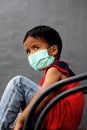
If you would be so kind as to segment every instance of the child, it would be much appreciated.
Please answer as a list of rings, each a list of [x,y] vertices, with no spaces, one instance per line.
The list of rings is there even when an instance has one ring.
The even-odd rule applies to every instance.
[[[27,32],[25,36],[23,41],[25,50],[27,54],[30,65],[33,69],[37,70],[44,71],[44,73],[43,77],[40,81],[40,86],[34,83],[25,77],[23,76],[17,76],[12,79],[8,84],[5,90],[0,103],[0,130],[6,130],[10,129],[16,118],[21,108],[23,111],[22,113],[17,120],[15,125],[14,130],[21,130],[23,126],[24,122],[25,119],[32,105],[40,94],[51,85],[60,80],[62,80],[74,75],[74,73],[69,68],[67,63],[59,60],[60,58],[62,47],[62,42],[60,37],[57,31],[50,27],[45,25],[43,26],[38,26],[34,28]],[[81,120],[83,110],[84,102],[84,98],[82,93],[78,93],[73,95],[66,98],[50,110],[43,122],[41,128],[41,129],[46,130],[76,130]],[[43,101],[38,107],[35,114],[36,114],[56,95],[67,89],[74,87],[79,85],[79,83],[73,83],[69,85],[67,85],[63,88],[62,88],[46,97]]]

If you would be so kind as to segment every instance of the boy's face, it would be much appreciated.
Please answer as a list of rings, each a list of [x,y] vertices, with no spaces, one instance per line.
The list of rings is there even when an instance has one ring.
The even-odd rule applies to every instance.
[[[43,49],[47,49],[48,51],[48,54],[55,57],[56,54],[58,54],[58,49],[56,45],[53,45],[51,48],[50,46],[46,41],[39,38],[38,39],[33,37],[29,36],[24,43],[24,47],[27,54],[29,56],[35,53],[36,52],[37,52]],[[48,49],[49,49],[50,50],[48,50]]]
[[[29,36],[26,40],[24,44],[24,47],[27,54],[29,56],[33,54],[38,51],[39,51],[43,49],[48,49],[49,48],[49,44],[47,42],[43,40],[38,38],[39,39],[34,38]]]

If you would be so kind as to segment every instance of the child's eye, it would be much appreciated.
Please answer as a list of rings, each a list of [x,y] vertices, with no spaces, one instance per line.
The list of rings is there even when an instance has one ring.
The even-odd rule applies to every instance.
[[[31,54],[30,53],[30,50],[26,50],[27,55]]]
[[[39,47],[34,47],[34,50],[38,50]]]
[[[32,46],[33,51],[34,50],[38,50],[40,47],[39,46],[35,44],[35,45]]]

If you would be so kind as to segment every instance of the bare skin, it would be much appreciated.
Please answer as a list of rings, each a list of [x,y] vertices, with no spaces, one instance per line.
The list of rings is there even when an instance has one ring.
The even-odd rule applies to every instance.
[[[50,67],[52,68],[49,68],[46,74],[45,82],[44,83],[37,93],[35,94],[30,102],[25,109],[21,115],[18,119],[15,126],[14,130],[21,130],[22,128],[27,115],[33,104],[38,97],[43,91],[56,82],[60,80],[62,80],[66,78],[67,78],[67,76],[63,74],[54,67]],[[25,50],[28,56],[34,54],[34,53],[43,49],[47,49],[48,50],[48,54],[55,57],[55,60],[59,60],[57,59],[58,55],[57,57],[58,53],[58,49],[56,45],[53,45],[49,50],[50,45],[45,41],[43,40],[38,38],[38,39],[32,37],[28,37],[25,42],[24,45]],[[38,107],[35,113],[35,114],[39,112],[47,103],[50,99],[50,96],[52,95],[50,95],[46,97],[43,101]]]

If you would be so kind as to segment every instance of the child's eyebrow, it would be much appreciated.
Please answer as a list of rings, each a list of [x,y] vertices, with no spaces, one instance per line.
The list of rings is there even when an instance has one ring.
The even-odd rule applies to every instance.
[[[34,45],[38,45],[38,43],[36,42],[31,45],[33,46]]]
[[[31,46],[33,47],[38,47],[40,46],[36,43]]]

